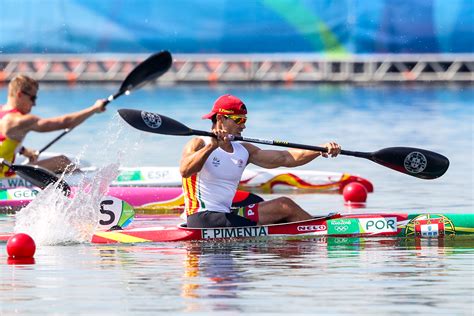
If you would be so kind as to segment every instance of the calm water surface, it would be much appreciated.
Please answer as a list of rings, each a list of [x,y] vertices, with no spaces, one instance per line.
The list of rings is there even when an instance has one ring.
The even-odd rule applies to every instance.
[[[185,243],[105,246],[85,244],[38,246],[34,265],[8,265],[5,244],[0,244],[0,314],[111,314],[140,314],[197,312],[202,314],[273,313],[310,314],[425,314],[470,315],[474,314],[474,242],[470,240],[428,240],[418,241],[386,239],[322,239],[291,241],[203,243]],[[355,173],[373,181],[375,192],[369,196],[365,212],[438,212],[471,213],[473,209],[473,87],[352,87],[336,86],[270,87],[163,87],[144,89],[110,103],[107,113],[94,116],[50,149],[70,153],[99,166],[117,162],[124,166],[155,165],[176,167],[183,146],[190,138],[144,134],[124,125],[115,114],[117,108],[145,109],[170,116],[195,129],[209,129],[209,122],[200,120],[220,93],[238,94],[246,103],[250,112],[245,136],[285,140],[298,143],[317,145],[333,139],[349,150],[372,151],[393,146],[420,147],[445,154],[451,161],[450,169],[442,178],[431,181],[421,180],[387,169],[367,160],[341,156],[335,159],[320,159],[300,168]],[[118,87],[112,85],[83,87],[43,86],[34,113],[44,116],[60,115],[66,110],[77,110],[115,92]],[[360,212],[345,207],[341,195],[312,195],[291,196],[315,215],[331,211]],[[29,135],[25,145],[40,148],[50,141],[57,133]],[[0,217],[0,231],[13,231],[14,217]],[[6,100],[6,88],[0,90],[0,99]]]

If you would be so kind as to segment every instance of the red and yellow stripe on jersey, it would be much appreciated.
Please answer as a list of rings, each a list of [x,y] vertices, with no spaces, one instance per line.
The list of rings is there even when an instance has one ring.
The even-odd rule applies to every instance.
[[[187,217],[197,212],[201,209],[205,208],[205,204],[200,197],[199,184],[198,186],[199,176],[199,172],[190,177],[182,179],[182,184],[184,196],[185,204],[185,210]]]

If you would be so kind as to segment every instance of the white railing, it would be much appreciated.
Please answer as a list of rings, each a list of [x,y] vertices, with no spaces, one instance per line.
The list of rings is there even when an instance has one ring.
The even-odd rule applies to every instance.
[[[173,67],[158,81],[165,83],[185,83],[220,82],[224,83],[247,82],[287,83],[310,82],[372,83],[385,82],[474,82],[474,54],[442,54],[361,55],[331,56],[308,54],[284,54],[264,55],[260,54],[226,55],[176,54],[174,58]],[[7,82],[20,73],[25,74],[44,82],[107,82],[122,81],[137,64],[148,56],[143,54],[131,55],[23,55],[0,55],[0,82]]]

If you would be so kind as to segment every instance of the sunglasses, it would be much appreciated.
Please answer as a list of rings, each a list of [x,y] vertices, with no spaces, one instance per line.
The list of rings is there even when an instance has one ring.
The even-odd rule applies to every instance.
[[[32,103],[35,103],[37,98],[37,95],[33,95],[29,93],[22,90],[21,92],[29,97]]]
[[[242,125],[246,123],[247,119],[247,117],[246,116],[236,115],[224,115],[224,117],[225,117],[232,120],[238,125]]]

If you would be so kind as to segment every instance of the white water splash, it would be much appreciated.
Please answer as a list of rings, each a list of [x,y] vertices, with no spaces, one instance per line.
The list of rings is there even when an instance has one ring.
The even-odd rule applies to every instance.
[[[33,201],[16,215],[16,221],[14,230],[16,233],[20,232],[29,234],[35,241],[37,245],[52,245],[89,242],[96,228],[99,217],[100,201],[106,193],[109,185],[117,176],[119,164],[112,164],[100,169],[99,169],[92,179],[83,178],[79,185],[73,189],[74,193],[73,197],[65,197],[62,192],[52,185],[41,191]]]
[[[26,233],[32,236],[37,245],[52,245],[89,242],[97,226],[99,216],[100,202],[106,193],[110,184],[119,174],[120,161],[134,161],[134,153],[138,151],[143,140],[143,133],[134,133],[132,129],[125,124],[120,117],[116,114],[109,124],[107,129],[99,130],[95,136],[95,145],[100,145],[101,156],[105,161],[101,164],[106,167],[101,167],[92,175],[74,176],[70,179],[75,185],[73,197],[66,197],[55,187],[51,186],[40,192],[29,205],[17,213],[14,231]],[[74,161],[75,165],[80,165],[80,159],[92,154],[87,150],[91,144],[84,146]],[[132,135],[138,135],[138,139]]]

